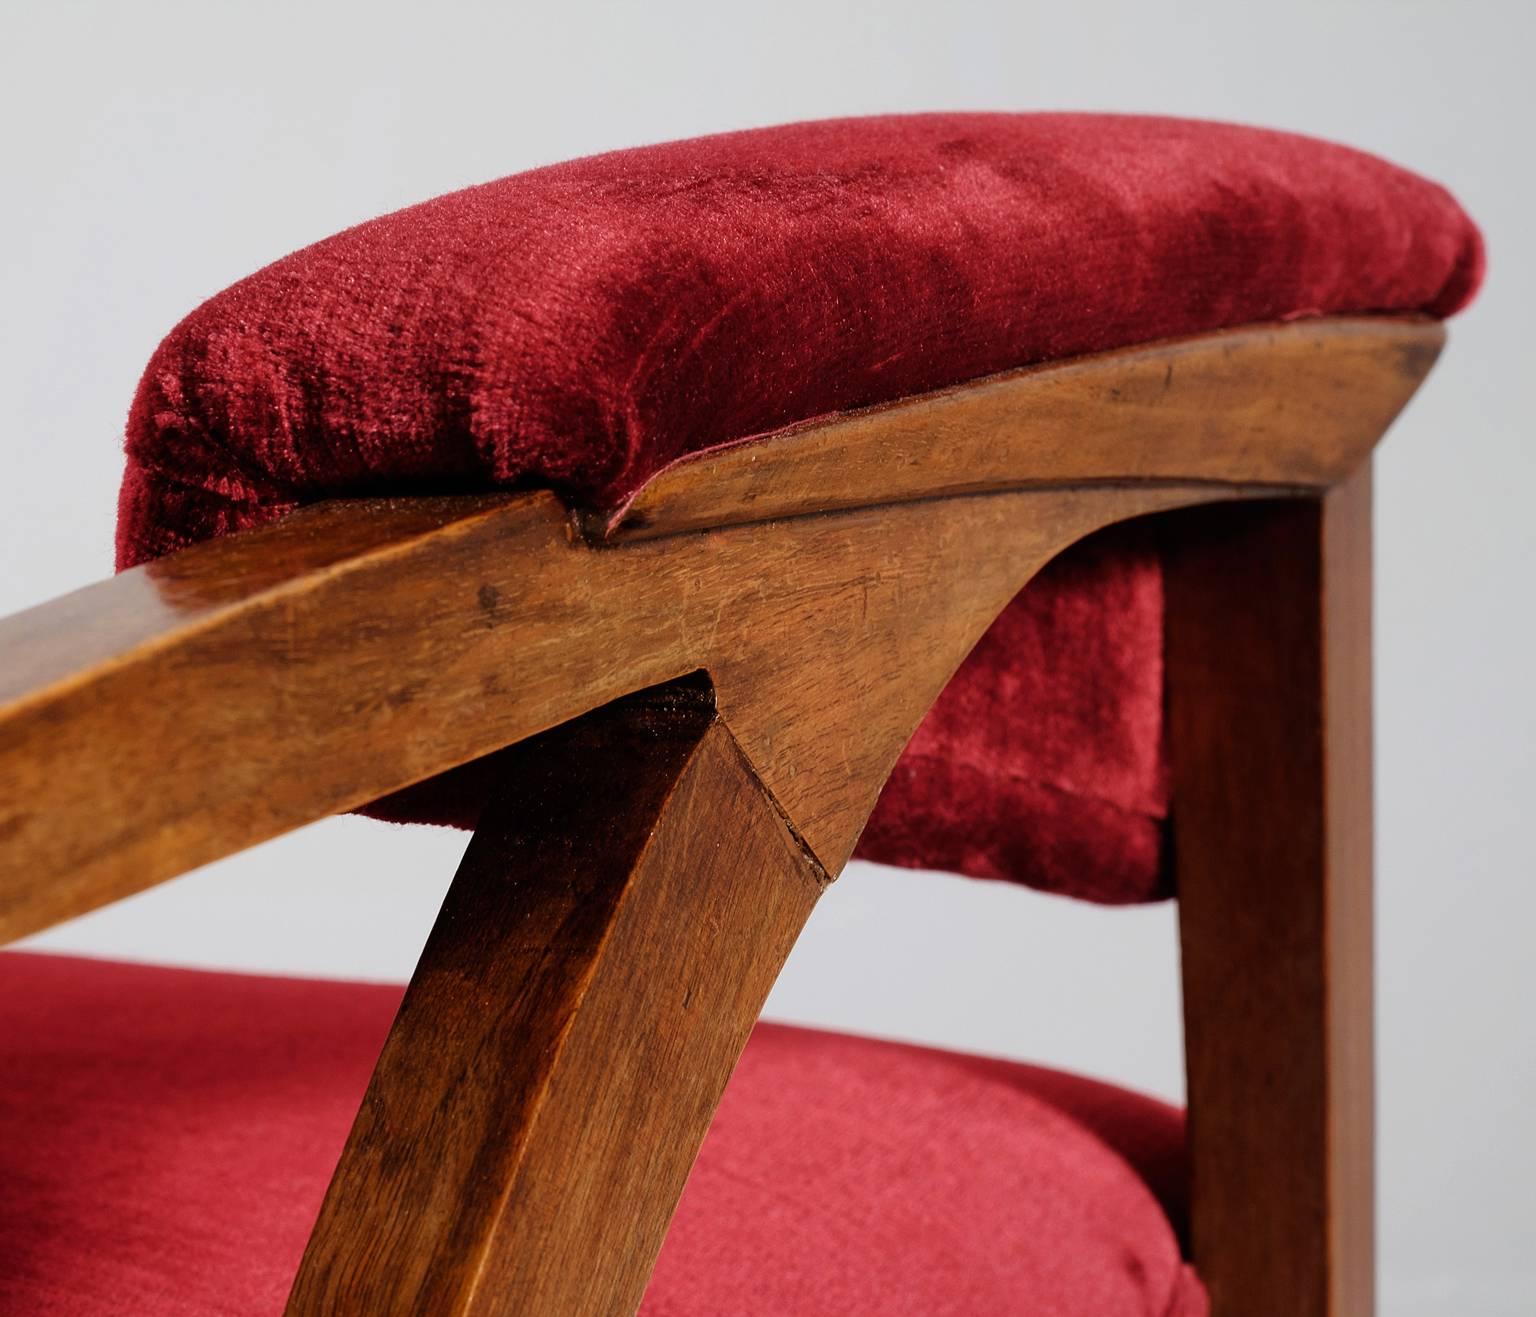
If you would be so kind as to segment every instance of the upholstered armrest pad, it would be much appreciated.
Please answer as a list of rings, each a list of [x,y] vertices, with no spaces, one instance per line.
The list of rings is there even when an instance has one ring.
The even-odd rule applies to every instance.
[[[1482,259],[1475,229],[1443,189],[1371,156],[1311,139],[1232,126],[1165,119],[1072,115],[929,115],[802,124],[615,153],[545,168],[446,196],[351,229],[271,265],[201,306],[164,341],[144,377],[130,425],[119,556],[123,565],[335,493],[539,482],[590,504],[613,504],[677,455],[761,434],[810,417],[922,392],[1032,362],[1255,321],[1339,311],[1453,312],[1473,291]]]

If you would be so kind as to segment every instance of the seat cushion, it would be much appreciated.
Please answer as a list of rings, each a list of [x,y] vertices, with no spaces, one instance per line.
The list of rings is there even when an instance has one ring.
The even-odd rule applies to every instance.
[[[1203,1292],[1179,1254],[1182,1122],[1175,1109],[1099,1084],[1022,1065],[762,1024],[736,1072],[686,1191],[642,1311],[649,1317],[1002,1314],[1026,1312],[1042,1317],[1169,1317],[1206,1312]],[[215,974],[9,952],[0,959],[0,1311],[80,1317],[279,1313],[369,1073],[401,996],[396,987]]]
[[[1346,312],[1452,313],[1472,295],[1483,264],[1477,231],[1443,189],[1374,157],[1311,139],[1229,125],[1128,116],[941,114],[806,123],[607,154],[513,176],[365,223],[276,262],[203,304],[162,343],[145,373],[130,415],[117,551],[123,567],[329,496],[544,485],[597,510],[619,507],[654,471],[683,454],[760,437],[811,418],[935,389],[1035,362],[1257,321]],[[863,853],[891,862],[1021,879],[1074,891],[1088,873],[1113,875],[1085,894],[1132,900],[1159,891],[1159,715],[1147,717],[1139,681],[1121,703],[1117,659],[1157,655],[1161,633],[1141,607],[1125,618],[1089,607],[1102,629],[1052,665],[1053,682],[1014,678],[1027,654],[1057,643],[1026,611],[960,675],[969,694],[942,704],[892,787]],[[1053,726],[1067,745],[1096,745],[1101,724],[1137,742],[1131,755],[1100,765],[1090,750],[1031,757],[1028,729]],[[1090,605],[1102,581],[1091,571],[1073,578]],[[979,706],[1002,716],[983,730],[968,721]],[[986,820],[985,828],[957,832],[960,818]]]

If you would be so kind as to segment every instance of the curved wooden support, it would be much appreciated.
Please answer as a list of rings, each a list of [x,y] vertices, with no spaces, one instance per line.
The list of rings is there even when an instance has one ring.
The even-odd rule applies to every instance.
[[[779,814],[716,712],[709,684],[695,678],[618,702],[522,744],[502,758],[503,790],[474,835],[417,969],[331,1186],[288,1304],[288,1313],[619,1314],[637,1308],[686,1176],[757,1012],[827,878]]]
[[[419,529],[427,508],[364,504],[328,505],[234,540],[265,576],[286,560],[294,574],[232,603],[204,601],[197,588],[210,558],[228,567],[227,544],[203,546],[99,588],[162,614],[184,605],[189,614],[130,650],[36,690],[0,718],[0,767],[9,788],[0,821],[6,868],[0,888],[0,940],[30,932],[327,814],[356,806],[561,723],[622,695],[704,668],[713,677],[721,710],[764,783],[829,873],[841,870],[899,752],[968,649],[1033,572],[1068,544],[1113,520],[1237,493],[1204,486],[1005,493],[763,523],[605,550],[579,540],[552,494],[436,505],[442,525]],[[376,530],[400,515],[413,527],[387,543],[336,557],[330,545],[364,519]]]
[[[1094,358],[810,428],[771,443],[728,451],[663,476],[631,509],[649,510],[650,530],[698,525],[702,475],[719,475],[713,530],[599,547],[584,540],[554,495],[351,502],[312,508],[259,531],[191,549],[0,623],[0,941],[16,938],[340,809],[346,810],[564,722],[626,693],[707,668],[737,739],[766,786],[829,873],[841,868],[899,750],[968,648],[1037,568],[1066,545],[1104,524],[1160,509],[1311,486],[1364,454],[1433,359],[1442,331],[1429,323],[1376,320],[1268,328]],[[982,495],[957,498],[952,453],[983,464]],[[1037,432],[1000,423],[1037,414],[1055,426],[1049,441],[1014,443]],[[1307,380],[1328,382],[1321,403],[1287,391]],[[1203,483],[1167,482],[1159,472],[1194,471]],[[856,497],[870,506],[809,514]],[[759,521],[766,509],[803,514]],[[983,440],[955,446],[973,426]]]
[[[628,539],[761,519],[912,499],[1032,487],[1149,481],[1327,488],[1343,479],[1363,461],[1430,369],[1444,344],[1445,330],[1439,321],[1379,317],[1341,317],[1243,328],[1032,367],[953,389],[795,428],[781,434],[680,459],[653,477],[624,508],[591,521],[609,539]]]

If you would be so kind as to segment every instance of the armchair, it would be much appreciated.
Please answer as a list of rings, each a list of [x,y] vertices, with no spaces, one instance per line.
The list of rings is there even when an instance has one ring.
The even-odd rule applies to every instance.
[[[16,1311],[209,1311],[508,1313],[920,1312],[1363,1317],[1372,1310],[1370,452],[1424,376],[1482,272],[1478,233],[1443,190],[1370,156],[1287,134],[1173,120],[1070,115],[930,115],[806,124],[619,153],[523,174],[372,221],[273,264],[197,309],[154,354],[130,416],[116,577],[0,623],[0,938],[19,937],[339,810],[474,830],[404,999],[387,991],[0,956],[0,1043],[19,1082],[0,1124],[20,1194],[0,1207],[1,1298]],[[819,894],[854,853],[1110,901],[1179,899],[1190,1113],[1033,1068],[765,1026],[747,1043],[763,1000]],[[210,1189],[179,1179],[145,1211],[146,1157],[205,1147]],[[105,1107],[176,1115],[139,1154],[101,1138]],[[289,1063],[296,1077],[245,1103],[252,1072]],[[278,1174],[254,1140],[267,1125],[295,1170]]]

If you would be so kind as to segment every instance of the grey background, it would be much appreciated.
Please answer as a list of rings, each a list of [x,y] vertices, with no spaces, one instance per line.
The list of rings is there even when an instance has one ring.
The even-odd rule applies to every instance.
[[[1536,268],[1531,249],[1534,8],[1524,3],[1034,3],[700,3],[498,5],[43,3],[0,7],[0,444],[0,612],[34,603],[108,573],[121,427],[138,372],[160,336],[196,302],[270,259],[352,222],[444,191],[544,162],[612,147],[797,118],[918,108],[1105,108],[1228,118],[1316,132],[1382,153],[1449,183],[1487,230],[1492,278],[1482,301],[1456,325],[1447,357],[1385,446],[1378,483],[1381,1186],[1384,1310],[1390,1314],[1536,1314],[1536,1074],[1532,804],[1536,797],[1536,703],[1530,691],[1533,445],[1529,375]],[[1102,911],[992,885],[853,866],[821,908],[770,1003],[773,1016],[1049,1061],[1177,1097],[1181,1089],[1173,911]],[[35,946],[192,963],[388,978],[407,976],[463,838],[338,818],[37,938]]]

